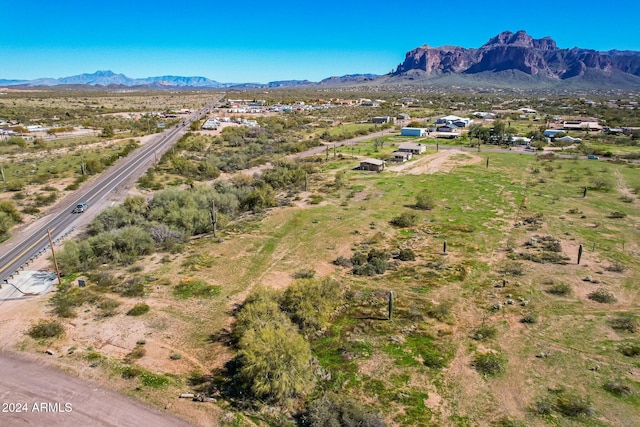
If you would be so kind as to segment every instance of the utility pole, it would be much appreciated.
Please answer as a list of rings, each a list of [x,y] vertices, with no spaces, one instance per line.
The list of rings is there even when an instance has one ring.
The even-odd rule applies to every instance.
[[[61,286],[62,284],[61,280],[61,276],[57,262],[53,243],[51,235],[51,232],[48,228],[47,232],[50,244],[55,269],[57,274],[58,280],[58,285]]]

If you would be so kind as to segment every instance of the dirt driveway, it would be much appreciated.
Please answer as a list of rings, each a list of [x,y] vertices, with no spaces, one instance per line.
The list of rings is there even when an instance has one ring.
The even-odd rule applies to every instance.
[[[2,351],[0,355],[0,426],[62,426],[66,427],[105,426],[146,426],[151,425],[157,427],[168,426],[190,426],[192,425],[174,416],[149,407],[140,402],[69,375],[34,360],[8,352]]]

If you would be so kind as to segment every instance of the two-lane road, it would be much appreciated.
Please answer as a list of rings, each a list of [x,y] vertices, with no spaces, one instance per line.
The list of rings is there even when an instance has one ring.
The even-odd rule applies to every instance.
[[[111,192],[126,188],[133,183],[153,165],[189,128],[190,121],[201,119],[221,98],[193,113],[186,119],[174,127],[165,131],[143,146],[135,150],[127,157],[119,160],[106,171],[85,185],[78,191],[64,198],[49,214],[38,221],[29,233],[23,233],[0,245],[0,284],[8,282],[11,276],[27,266],[34,257],[44,252],[49,246],[48,231],[51,232],[52,239],[56,240],[72,230],[79,215],[94,217],[99,213],[97,208],[92,208],[98,201],[108,197]],[[81,214],[73,214],[72,210],[75,205],[82,202],[88,203],[88,208],[86,212]],[[16,297],[21,295],[16,292]]]

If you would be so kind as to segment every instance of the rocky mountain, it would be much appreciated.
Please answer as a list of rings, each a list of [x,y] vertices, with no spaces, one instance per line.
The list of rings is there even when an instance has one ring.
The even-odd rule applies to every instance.
[[[55,78],[44,78],[26,81],[22,80],[0,80],[0,84],[7,86],[21,85],[22,86],[47,86],[70,85],[109,86],[115,85],[120,86],[139,86],[162,87],[205,87],[209,88],[228,87],[226,85],[204,77],[195,76],[191,77],[175,76],[162,76],[142,78],[131,78],[119,73],[117,74],[109,70],[88,74],[86,73],[78,75],[54,79]]]
[[[586,79],[593,83],[597,76],[606,83],[607,79],[640,85],[640,51],[619,51],[615,50],[604,52],[580,48],[564,49],[558,48],[555,41],[548,37],[534,39],[524,31],[513,32],[505,31],[492,38],[480,48],[466,48],[454,46],[431,47],[427,45],[421,46],[406,53],[405,59],[389,77],[423,80],[448,74],[458,74],[478,77],[482,74],[493,73],[521,73],[544,80],[565,81],[571,79]]]

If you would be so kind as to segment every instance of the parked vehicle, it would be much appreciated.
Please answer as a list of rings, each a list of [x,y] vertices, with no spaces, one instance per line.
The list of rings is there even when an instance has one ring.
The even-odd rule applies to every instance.
[[[599,157],[595,155],[589,155],[588,154],[587,159],[595,160],[599,160]]]

